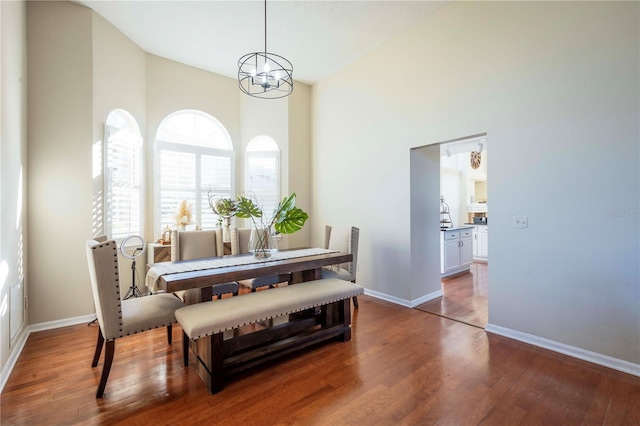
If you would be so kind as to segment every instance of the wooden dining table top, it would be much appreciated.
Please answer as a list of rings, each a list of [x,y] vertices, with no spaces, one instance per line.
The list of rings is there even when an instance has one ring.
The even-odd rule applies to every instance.
[[[242,280],[290,273],[294,276],[292,283],[320,278],[322,267],[351,262],[353,258],[351,253],[331,252],[325,253],[284,259],[268,260],[255,259],[255,261],[238,265],[217,267],[209,269],[202,269],[183,272],[169,273],[161,275],[157,281],[158,288],[166,292],[175,292]],[[204,259],[188,260],[169,263],[175,264],[180,263],[181,267],[190,263],[196,263]],[[252,253],[223,257],[253,257]],[[290,249],[285,251],[303,250],[301,249]]]

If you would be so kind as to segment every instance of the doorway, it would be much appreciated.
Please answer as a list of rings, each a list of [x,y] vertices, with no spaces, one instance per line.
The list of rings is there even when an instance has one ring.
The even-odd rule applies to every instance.
[[[420,310],[485,329],[488,322],[488,229],[487,162],[488,154],[486,133],[444,142],[439,144],[440,152],[440,256],[441,260],[440,277],[442,296],[416,306]]]

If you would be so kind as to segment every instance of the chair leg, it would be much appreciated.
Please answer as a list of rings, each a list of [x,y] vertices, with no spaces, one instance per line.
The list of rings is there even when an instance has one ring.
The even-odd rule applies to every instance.
[[[168,324],[170,325],[167,325],[167,332],[168,344],[171,345],[172,343],[172,324]]]
[[[96,367],[99,361],[99,360],[104,342],[104,338],[100,328],[98,326],[98,331],[97,342],[95,351],[92,363],[92,367]]]
[[[106,341],[105,358],[101,379],[96,394],[96,398],[102,398],[113,360],[115,348],[115,340]]]
[[[357,296],[353,296],[352,299],[354,304],[354,308],[358,309],[357,308],[359,307],[358,302]]]
[[[183,357],[184,367],[188,366],[189,356],[189,339],[187,335],[183,331]]]

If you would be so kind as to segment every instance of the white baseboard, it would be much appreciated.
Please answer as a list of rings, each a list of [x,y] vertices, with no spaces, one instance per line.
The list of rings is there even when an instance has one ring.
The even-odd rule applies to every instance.
[[[435,299],[443,296],[443,290],[441,289],[434,292],[428,294],[417,299],[411,301],[411,306],[412,308]]]
[[[53,321],[31,325],[28,328],[30,332],[36,332],[54,329],[85,323],[88,323],[96,319],[96,314],[90,314],[88,315],[80,316],[76,317]]]
[[[413,308],[419,305],[442,296],[444,291],[439,290],[421,297],[417,299],[413,300],[408,300],[399,298],[383,293],[378,292],[371,290],[365,289],[364,292],[365,295],[373,297],[409,308]]]
[[[95,314],[82,316],[54,321],[31,325],[23,329],[15,344],[7,362],[2,370],[0,381],[0,394],[1,394],[16,363],[24,347],[28,338],[31,333],[59,328],[74,325],[85,323],[89,323],[97,318]]]
[[[546,349],[569,356],[626,373],[640,377],[640,364],[635,364],[630,362],[571,346],[551,340],[491,324],[488,324],[485,330],[490,333],[496,334]]]
[[[364,289],[364,294],[378,299],[386,301],[403,306],[407,307],[411,307],[410,305],[410,301],[392,296],[389,296],[388,294],[377,292],[372,290]]]
[[[0,379],[0,394],[1,394],[8,379],[22,351],[30,333],[29,332],[28,327],[24,327],[15,341],[16,342],[6,363],[2,371]]]

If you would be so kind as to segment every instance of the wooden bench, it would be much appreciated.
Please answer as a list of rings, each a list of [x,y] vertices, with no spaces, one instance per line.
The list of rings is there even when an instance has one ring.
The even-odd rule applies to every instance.
[[[222,390],[225,376],[265,362],[322,341],[334,338],[347,342],[351,337],[350,299],[364,293],[361,286],[339,279],[320,279],[218,300],[190,305],[176,310],[176,317],[183,329],[183,347],[184,365],[188,366],[189,346],[198,358],[197,370],[212,394]],[[285,319],[281,324],[272,325],[260,330],[245,330],[249,326],[278,318]]]

